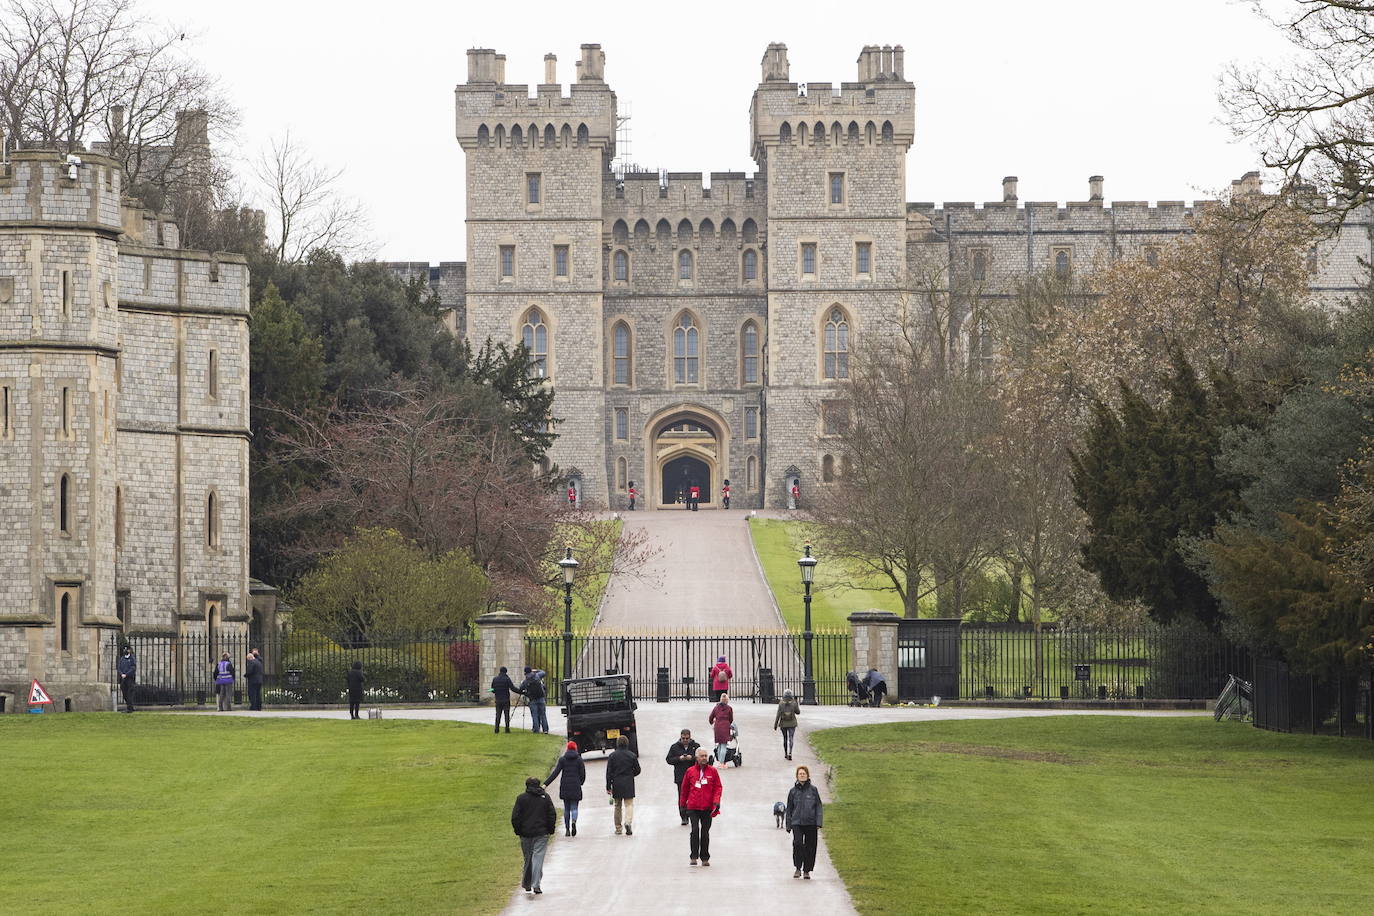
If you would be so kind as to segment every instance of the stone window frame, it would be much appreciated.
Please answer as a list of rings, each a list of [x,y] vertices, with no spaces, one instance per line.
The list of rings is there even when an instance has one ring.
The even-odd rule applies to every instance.
[[[758,249],[753,245],[745,247],[741,253],[740,272],[741,280],[745,285],[753,287],[760,285],[760,259]],[[751,277],[748,272],[749,260],[752,255],[753,276]]]
[[[622,456],[617,458],[616,471],[616,487],[619,492],[627,492],[628,470],[628,462],[626,458]]]
[[[553,246],[551,265],[553,281],[564,283],[568,282],[571,275],[571,245],[566,242],[556,242]],[[560,255],[562,256],[562,262],[560,266]]]
[[[1058,280],[1068,280],[1073,274],[1073,246],[1059,245],[1052,245],[1049,250],[1049,256],[1050,268]],[[1063,260],[1063,265],[1061,269],[1061,256]]]
[[[84,587],[82,581],[54,579],[50,581],[56,647],[60,652],[70,655],[73,651],[77,626],[83,616]],[[63,614],[64,600],[66,613]]]
[[[695,286],[696,260],[694,251],[689,247],[678,247],[674,256],[674,274],[679,286]],[[684,263],[688,275],[683,277]]]
[[[503,240],[498,245],[497,279],[501,283],[514,283],[518,273],[518,262],[515,242]],[[510,272],[506,272],[507,253],[509,253],[509,260]]]
[[[206,393],[208,401],[219,402],[219,354],[217,348],[212,347],[208,349],[206,367],[207,371],[206,386]]]
[[[867,235],[857,235],[854,239],[853,247],[854,251],[852,266],[852,275],[855,282],[871,282],[874,276],[874,254],[875,240]],[[860,269],[860,249],[866,247],[867,252],[868,268],[866,271]]]
[[[117,483],[114,490],[114,517],[113,521],[114,529],[113,533],[114,545],[117,551],[123,548],[126,540],[125,529],[125,518],[123,494],[123,485]]]
[[[76,295],[75,272],[70,266],[62,266],[58,269],[59,279],[59,301],[62,317],[70,317],[74,309]]]
[[[73,389],[71,385],[65,385],[60,388],[59,397],[60,426],[59,431],[60,438],[67,441],[72,441],[76,439],[74,418],[74,402]]]
[[[216,487],[211,487],[207,490],[204,502],[204,544],[207,553],[220,553],[223,549],[222,526],[222,501]]]
[[[848,193],[847,170],[827,170],[825,182],[825,198],[829,210],[844,210],[848,208]],[[836,183],[837,179],[840,201],[835,200]]]
[[[819,315],[817,323],[818,337],[818,377],[821,382],[833,382],[846,381],[850,378],[849,371],[850,358],[853,352],[853,343],[856,327],[853,312],[841,303],[832,302],[824,306]],[[840,328],[836,327],[836,349],[830,349],[827,334],[829,327],[833,322],[832,316],[837,309],[840,313],[844,326],[844,349],[838,348]],[[835,357],[836,374],[826,375],[827,356],[833,353]],[[841,367],[840,353],[844,355],[843,364],[844,374],[838,374]]]
[[[744,407],[743,412],[743,421],[742,425],[744,433],[745,440],[755,440],[759,438],[759,407],[756,405],[749,405]]]
[[[986,282],[992,256],[990,247],[983,245],[965,247],[965,262],[967,266],[968,276],[971,282],[978,283]],[[981,271],[977,268],[981,257]]]
[[[837,478],[834,455],[828,452],[823,454],[820,462],[821,472],[820,476],[822,484],[829,484],[834,482]]]
[[[607,344],[607,364],[610,368],[609,383],[611,387],[630,389],[634,387],[635,356],[634,351],[634,331],[628,315],[618,314],[611,317],[609,332],[606,336]],[[621,327],[626,333],[626,355],[622,357],[618,355],[618,337]],[[618,380],[618,364],[623,360],[626,370],[624,383]]]
[[[63,469],[59,471],[55,484],[53,509],[55,529],[59,537],[68,538],[75,538],[75,506],[76,498],[74,478],[70,470]]]
[[[526,171],[525,176],[525,212],[538,212],[542,210],[544,198],[544,188],[542,180],[542,171]]]
[[[126,630],[132,622],[132,591],[128,588],[116,589],[115,615],[121,624],[121,630]]]
[[[18,386],[14,384],[0,385],[0,441],[12,441],[15,436],[15,402]]]
[[[616,441],[629,441],[629,430],[628,407],[621,407],[613,407],[612,411],[613,429],[612,433],[613,437]]]
[[[818,436],[823,439],[835,439],[845,437],[851,422],[849,398],[826,398],[821,400],[819,413],[820,425]]]
[[[666,377],[669,382],[669,387],[699,389],[705,385],[706,368],[709,364],[706,344],[707,336],[707,326],[702,316],[694,309],[687,307],[676,310],[666,328]],[[690,329],[684,329],[684,354],[690,349],[691,335],[690,330],[694,329],[696,333],[696,356],[677,357],[677,332],[680,327],[680,322],[684,316],[691,316],[693,324]],[[678,381],[677,362],[679,358],[686,360],[695,360],[696,381],[687,380],[691,374],[688,370],[694,367],[689,363],[684,363],[683,381]]]
[[[618,247],[612,251],[611,260],[611,280],[614,285],[622,286],[630,283],[631,271],[631,260],[628,248]],[[624,277],[618,276],[617,268],[622,260],[624,265]]]
[[[746,491],[753,491],[757,489],[757,461],[755,456],[750,455],[746,459],[746,474],[745,487]]]
[[[741,387],[758,387],[762,385],[763,372],[762,365],[763,336],[759,320],[754,317],[748,317],[740,324],[739,333],[739,383]],[[752,355],[746,351],[746,338],[748,330],[752,326],[755,333],[755,347]],[[747,360],[754,359],[754,376],[751,381],[747,369]]]
[[[798,238],[797,244],[796,267],[799,278],[804,282],[815,282],[820,275],[821,263],[819,240],[813,237]],[[806,272],[806,257],[808,246],[811,250],[812,259],[812,272]]]
[[[543,374],[534,376],[545,380],[554,378],[555,363],[554,354],[554,343],[556,332],[556,326],[550,312],[539,304],[532,301],[520,309],[514,316],[512,335],[517,344],[525,342],[524,330],[528,326],[532,327],[534,342],[537,343],[538,324],[530,325],[528,320],[531,315],[537,313],[544,328],[545,350],[543,356]],[[538,354],[532,347],[530,351],[532,360]]]

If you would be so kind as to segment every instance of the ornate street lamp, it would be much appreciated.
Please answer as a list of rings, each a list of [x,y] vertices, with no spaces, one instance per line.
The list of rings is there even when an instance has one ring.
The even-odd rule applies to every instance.
[[[560,684],[571,676],[572,668],[572,645],[573,635],[571,629],[572,601],[572,587],[576,571],[579,565],[578,561],[573,557],[571,545],[566,545],[565,550],[565,557],[558,561],[563,573],[565,594],[564,598],[565,616],[565,628],[563,633],[564,649],[563,669]]]
[[[805,621],[803,635],[804,645],[803,705],[816,705],[816,697],[812,650],[813,636],[811,618],[811,590],[817,559],[811,555],[811,546],[808,542],[805,546],[805,555],[798,559],[804,590]]]

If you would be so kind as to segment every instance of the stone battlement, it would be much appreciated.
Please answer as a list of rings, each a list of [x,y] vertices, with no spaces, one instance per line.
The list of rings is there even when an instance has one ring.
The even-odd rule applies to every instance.
[[[82,152],[69,162],[67,154],[49,150],[22,150],[11,153],[8,161],[0,166],[0,225],[28,226],[45,225],[72,225],[118,233],[122,228],[121,206],[122,174],[116,162],[102,155]]]

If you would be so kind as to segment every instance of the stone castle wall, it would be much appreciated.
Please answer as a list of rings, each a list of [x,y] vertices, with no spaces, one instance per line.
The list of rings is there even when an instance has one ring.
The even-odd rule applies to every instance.
[[[173,632],[198,603],[189,594],[209,593],[220,597],[220,626],[247,619],[247,465],[248,385],[247,268],[242,257],[175,250],[176,227],[123,202],[118,164],[97,154],[84,154],[78,164],[52,152],[24,151],[0,168],[0,377],[8,409],[0,429],[0,683],[8,711],[18,711],[32,678],[42,681],[61,709],[108,708],[111,677],[107,639],[122,629]],[[217,491],[214,546],[198,552],[188,545],[206,542],[206,493]]]

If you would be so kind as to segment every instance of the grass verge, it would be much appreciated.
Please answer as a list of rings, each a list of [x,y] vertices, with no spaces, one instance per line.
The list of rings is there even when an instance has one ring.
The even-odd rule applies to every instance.
[[[835,801],[826,812],[825,838],[832,857],[864,916],[922,911],[948,913],[1354,913],[1368,908],[1368,877],[1374,858],[1368,834],[1374,807],[1367,788],[1374,773],[1374,743],[1277,734],[1208,718],[1140,718],[1075,716],[974,722],[919,723],[831,730],[813,735],[813,744],[834,770]]]
[[[233,912],[238,913],[345,912],[400,914],[446,913],[497,914],[518,882],[519,850],[509,826],[510,809],[526,775],[544,775],[557,751],[556,741],[531,734],[494,735],[484,726],[431,722],[218,718],[147,713],[0,717],[0,734],[10,786],[0,797],[0,823],[17,853],[0,873],[0,910],[24,914]]]

